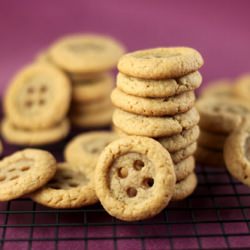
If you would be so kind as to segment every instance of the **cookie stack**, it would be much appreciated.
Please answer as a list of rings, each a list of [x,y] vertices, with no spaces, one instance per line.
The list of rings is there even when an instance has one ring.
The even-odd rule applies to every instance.
[[[196,149],[196,144],[199,134],[199,129],[197,125],[199,121],[199,114],[194,106],[195,100],[194,90],[200,86],[202,79],[201,75],[197,70],[202,66],[203,60],[199,52],[191,48],[177,47],[175,48],[160,48],[138,51],[124,55],[119,61],[118,66],[119,72],[117,78],[117,88],[112,91],[111,98],[112,102],[116,108],[114,112],[113,119],[114,128],[121,135],[137,135],[141,136],[152,137],[159,141],[170,153],[175,166],[175,170],[177,178],[176,190],[182,190],[175,197],[176,200],[185,198],[194,191],[197,181],[194,173],[195,163],[193,155]],[[182,191],[184,186],[191,187]]]
[[[51,64],[42,64],[36,63],[23,68],[14,78],[8,88],[4,98],[4,109],[5,117],[2,124],[2,135],[7,142],[18,145],[30,145],[37,146],[50,144],[58,141],[64,138],[68,134],[70,129],[69,122],[66,116],[69,109],[71,97],[71,85],[65,74]]]
[[[122,45],[110,37],[90,34],[80,35],[67,36],[55,42],[48,51],[48,55],[47,57],[43,55],[39,57],[46,60],[49,58],[50,61],[66,72],[72,83],[72,100],[70,112],[70,119],[73,125],[84,128],[96,128],[110,125],[113,111],[109,96],[113,85],[113,78],[110,72],[115,66],[120,56],[124,53],[124,49]]]

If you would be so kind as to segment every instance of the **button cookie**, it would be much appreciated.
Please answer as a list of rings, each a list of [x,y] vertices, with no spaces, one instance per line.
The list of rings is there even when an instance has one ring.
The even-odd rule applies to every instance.
[[[207,131],[227,134],[234,130],[242,122],[242,118],[250,114],[250,105],[246,101],[234,98],[223,98],[217,99],[219,98],[207,97],[209,98],[204,98],[197,101],[196,106],[200,114],[200,127]]]
[[[115,133],[109,132],[99,131],[101,132],[91,132],[82,134],[77,136],[70,141],[66,146],[64,153],[65,160],[73,165],[81,166],[82,165],[89,169],[93,171],[96,165],[99,156],[103,150],[107,145],[119,137]]]
[[[67,36],[57,41],[50,49],[49,54],[53,62],[54,62],[66,71],[77,74],[90,73],[103,72],[112,69],[116,65],[119,58],[124,53],[124,49],[122,45],[111,37],[93,34],[87,34],[85,35],[77,34],[75,35]]]
[[[123,55],[120,59],[118,63],[118,68],[120,72],[127,75],[145,79],[153,79],[176,78],[182,76],[195,71],[199,69],[203,64],[203,59],[198,51],[194,49],[186,47],[170,47],[168,48],[156,48],[144,50],[137,51]]]
[[[175,201],[182,200],[186,198],[191,195],[194,191],[198,183],[197,177],[195,173],[191,173],[190,175],[183,180],[179,182],[177,182],[175,188],[173,196],[171,201]]]
[[[228,170],[231,174],[233,176],[238,180],[248,186],[250,186],[250,155],[249,151],[250,147],[250,120],[246,119],[241,126],[234,131],[227,139],[224,146],[224,159]]]
[[[116,83],[118,88],[122,91],[128,94],[136,96],[143,97],[163,98],[180,94],[187,91],[191,91],[197,88],[201,85],[202,81],[202,77],[200,73],[196,71],[176,79],[170,79],[150,80],[142,79],[129,76],[125,75],[121,73],[118,73]]]
[[[177,182],[178,182],[184,179],[188,176],[194,171],[195,167],[195,160],[193,156],[189,156],[189,157],[181,161],[174,165],[174,168],[176,176]]]
[[[31,149],[27,149],[22,151],[17,152],[12,155],[5,158],[0,162],[0,201],[6,201],[18,198],[35,190],[41,187],[49,181],[54,175],[56,171],[56,162],[53,156],[48,152],[41,150]]]
[[[113,105],[121,109],[135,114],[151,116],[156,116],[173,115],[178,113],[182,113],[188,110],[194,106],[195,96],[194,92],[192,91],[185,92],[181,94],[175,96],[163,98],[148,98],[138,97],[131,95],[125,93],[116,88],[112,91],[111,98]]]
[[[199,115],[196,109],[193,108],[188,111],[184,113],[172,116],[158,117],[151,117],[138,115],[134,114],[118,109],[115,110],[113,116],[113,121],[114,125],[126,133],[132,135],[136,135],[152,137],[161,137],[175,134],[179,133],[184,129],[188,129],[196,125],[199,121]]]
[[[238,96],[243,98],[247,100],[249,100],[250,90],[250,74],[247,74],[242,76],[238,79],[237,79],[233,89],[234,93]]]
[[[116,140],[106,147],[99,158],[95,172],[95,186],[97,195],[101,203],[107,212],[118,219],[130,221],[145,219],[153,216],[157,214],[166,207],[174,191],[176,178],[172,161],[168,152],[156,141],[150,138],[131,136]]]
[[[70,125],[68,119],[66,119],[61,122],[55,126],[47,129],[39,130],[28,130],[20,129],[13,125],[7,118],[3,120],[1,129],[3,138],[9,143],[11,144],[20,145],[38,146],[51,144],[61,140],[67,136],[70,130]]]
[[[41,129],[50,127],[58,123],[65,117],[69,107],[71,98],[71,89],[70,82],[64,74],[56,68],[48,64],[34,64],[28,66],[18,73],[7,90],[4,101],[5,113],[12,123],[20,128],[27,129]]]
[[[58,163],[57,166],[57,170],[54,178],[43,187],[30,195],[31,199],[38,203],[48,207],[57,208],[76,208],[93,204],[98,202],[95,192],[94,188],[93,177],[90,173],[85,172],[83,167],[81,168],[76,167],[67,163]]]

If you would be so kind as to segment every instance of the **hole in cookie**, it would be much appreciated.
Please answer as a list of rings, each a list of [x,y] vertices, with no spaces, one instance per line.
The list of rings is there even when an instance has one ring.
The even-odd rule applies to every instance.
[[[118,172],[118,176],[121,178],[126,178],[128,175],[128,170],[126,168],[122,167],[120,168],[119,168],[117,172]]]
[[[142,169],[144,166],[144,162],[140,160],[135,160],[133,164],[134,169],[138,171]]]
[[[34,88],[33,87],[29,87],[27,90],[28,93],[30,94],[34,93]]]
[[[12,172],[15,171],[15,168],[12,168],[8,170],[8,172]]]
[[[40,92],[43,93],[45,93],[47,91],[47,87],[44,85],[43,84],[40,88]]]
[[[54,189],[58,189],[56,190],[61,189],[61,187],[57,185],[54,185],[50,186],[50,188]]]
[[[72,179],[72,177],[68,175],[64,175],[63,178],[64,180],[68,180]]]
[[[144,187],[149,188],[153,186],[154,184],[154,179],[150,177],[146,178],[144,178],[142,184]]]
[[[137,190],[134,188],[130,187],[126,190],[128,197],[130,197],[131,198],[136,196],[137,194]]]
[[[21,171],[26,171],[30,169],[30,167],[28,166],[23,166],[19,169],[21,169]]]
[[[7,178],[5,176],[0,176],[0,181],[3,181]]]
[[[25,102],[25,106],[27,107],[31,107],[33,104],[33,102],[29,100]]]
[[[69,186],[75,188],[73,187],[78,187],[78,183],[72,183],[74,182],[70,183],[69,182]]]
[[[220,111],[220,107],[216,106],[214,106],[213,109],[215,112],[219,112]]]
[[[100,150],[97,148],[92,148],[91,151],[91,153],[95,154],[99,152]]]
[[[45,100],[44,99],[40,99],[39,101],[39,105],[44,105],[45,104]]]
[[[14,180],[20,177],[18,176],[12,176],[10,179],[10,180]]]

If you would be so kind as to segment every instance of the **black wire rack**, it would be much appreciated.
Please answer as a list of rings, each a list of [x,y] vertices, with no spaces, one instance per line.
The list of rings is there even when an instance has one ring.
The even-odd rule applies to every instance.
[[[199,184],[194,194],[184,201],[173,203],[157,216],[149,220],[131,223],[120,221],[108,215],[100,205],[74,210],[54,210],[43,207],[26,198],[0,204],[0,239],[1,249],[98,249],[169,249],[250,249],[250,189],[236,181],[223,168],[212,168],[198,167],[197,172],[199,180]]]

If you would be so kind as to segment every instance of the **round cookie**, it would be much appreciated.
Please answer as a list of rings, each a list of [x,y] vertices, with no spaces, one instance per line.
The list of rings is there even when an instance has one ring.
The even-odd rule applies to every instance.
[[[200,73],[196,71],[176,79],[162,79],[158,80],[142,79],[122,74],[123,73],[118,73],[117,78],[116,84],[118,89],[119,89],[125,93],[136,96],[142,97],[163,98],[180,94],[184,92],[194,90],[200,86],[202,81],[202,77]]]
[[[118,70],[124,74],[135,77],[139,78],[148,79],[155,79],[176,78],[198,70],[203,64],[203,59],[198,51],[194,49],[186,47],[170,47],[166,48],[156,48],[144,50],[141,50],[126,54],[121,57],[118,63]]]
[[[184,179],[188,176],[194,171],[195,167],[195,160],[193,156],[189,156],[189,157],[181,161],[174,165],[174,168],[176,176],[177,182],[178,182]]]
[[[68,111],[71,98],[71,86],[69,81],[65,75],[58,69],[48,64],[34,64],[26,67],[18,73],[12,81],[5,95],[4,102],[4,110],[6,115],[13,124],[20,128],[33,130],[49,128],[62,120]]]
[[[235,94],[236,95],[240,98],[243,98],[247,100],[247,101],[249,100],[250,90],[250,74],[246,74],[237,79],[235,84],[233,90]]]
[[[67,136],[70,130],[70,125],[68,119],[65,119],[57,125],[47,129],[39,130],[28,130],[20,129],[11,123],[8,119],[9,118],[5,118],[2,123],[2,125],[1,129],[2,135],[5,140],[6,141],[11,144],[20,145],[37,146],[46,145],[57,142],[61,140]]]
[[[181,149],[178,151],[174,152],[170,154],[172,159],[175,164],[181,161],[194,154],[197,148],[197,143],[195,142],[189,145],[185,148]]]
[[[83,103],[87,103],[96,101],[108,96],[111,92],[113,84],[113,79],[112,75],[107,73],[97,78],[93,79],[88,79],[84,81],[74,82],[72,88],[72,98],[73,102]]]
[[[226,166],[231,175],[235,177],[238,180],[248,186],[250,186],[250,155],[249,151],[250,147],[250,120],[246,119],[241,126],[236,129],[227,139],[224,146],[224,153],[223,153]]]
[[[243,117],[250,115],[250,105],[247,101],[239,99],[233,98],[220,98],[208,97],[206,98],[202,98],[197,101],[196,106],[200,114],[200,127],[205,130],[210,132],[221,133],[227,134],[234,130],[241,122]]]
[[[0,201],[7,201],[18,198],[35,190],[41,187],[47,183],[54,175],[56,171],[56,161],[54,157],[48,152],[42,150],[32,149],[24,149],[26,150],[19,151],[7,157],[0,161]]]
[[[118,109],[115,110],[113,116],[113,121],[114,125],[126,133],[132,135],[136,135],[152,137],[160,137],[173,135],[179,133],[184,129],[188,129],[196,125],[199,121],[199,115],[196,109],[193,108],[188,111],[184,113],[172,116],[158,117],[151,117],[138,115],[134,114]]]
[[[191,195],[194,191],[198,183],[197,177],[195,173],[191,173],[190,175],[183,180],[179,182],[176,183],[175,190],[171,201],[175,201],[182,200],[186,198]]]
[[[128,221],[140,220],[152,217],[157,214],[166,207],[172,196],[174,190],[176,178],[172,161],[168,152],[156,141],[150,138],[135,136],[120,138],[113,142],[106,147],[100,156],[95,171],[95,186],[97,195],[101,203],[107,212],[118,219]]]
[[[112,69],[117,63],[120,56],[124,53],[124,49],[122,45],[117,41],[110,37],[101,35],[93,34],[87,34],[85,35],[77,34],[64,37],[55,42],[52,46],[49,51],[49,55],[54,63],[55,63],[63,69],[68,72],[76,74],[93,74],[97,72],[103,72]]]
[[[70,163],[58,163],[56,173],[53,179],[40,189],[31,194],[30,197],[32,200],[47,207],[63,209],[73,208],[77,208],[97,203],[98,201],[94,188],[94,183],[93,174],[84,171],[84,168],[79,168],[69,164]]]
[[[223,150],[224,144],[227,137],[226,135],[217,133],[212,133],[201,129],[200,134],[198,141],[198,144],[204,147],[214,150]]]
[[[93,171],[96,165],[99,156],[103,150],[107,145],[119,137],[114,133],[106,131],[101,131],[99,132],[90,132],[78,135],[71,140],[66,146],[64,152],[64,156],[66,161],[73,165],[79,166],[79,167],[83,166],[91,171]]]
[[[195,95],[193,91],[185,92],[175,96],[163,98],[148,98],[138,97],[124,93],[117,88],[112,91],[111,98],[113,105],[125,111],[140,115],[153,116],[157,116],[172,115],[185,112],[194,106],[195,99]]]

